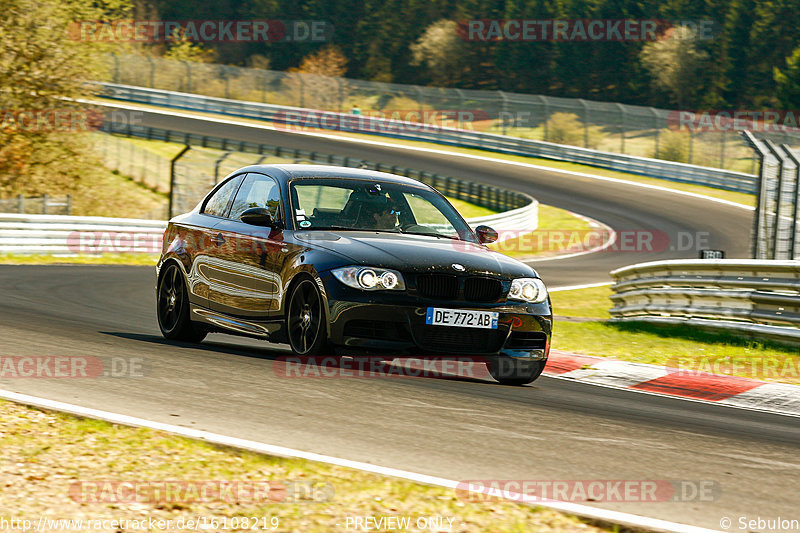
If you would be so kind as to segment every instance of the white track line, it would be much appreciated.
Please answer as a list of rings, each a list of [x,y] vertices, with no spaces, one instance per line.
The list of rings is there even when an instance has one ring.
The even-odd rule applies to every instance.
[[[64,412],[76,415],[128,426],[144,427],[186,437],[275,456],[304,459],[404,479],[415,482],[452,489],[463,488],[462,482],[366,463],[339,458],[212,433],[85,407],[53,400],[0,390],[0,398],[27,405]],[[709,533],[713,530],[625,513],[595,508],[574,503],[551,500],[540,500],[532,501],[522,493],[507,493],[506,497],[514,501],[519,501],[590,519],[604,521],[631,527],[646,528],[653,531],[696,533]]]
[[[613,284],[613,282],[601,282],[597,283],[585,284],[581,285],[565,286],[552,288],[548,288],[548,292],[555,292],[573,290],[599,287],[604,286],[608,286]]]
[[[705,195],[652,184],[639,183],[623,179],[602,176],[522,162],[499,159],[491,157],[408,145],[315,132],[292,131],[287,128],[279,128],[269,125],[251,123],[192,114],[175,111],[166,111],[127,104],[121,104],[114,101],[80,99],[79,102],[89,104],[151,113],[169,116],[177,116],[221,124],[243,126],[273,131],[280,131],[295,134],[361,144],[401,149],[491,162],[569,175],[602,181],[618,183],[706,200],[722,204],[754,211],[755,207]]]

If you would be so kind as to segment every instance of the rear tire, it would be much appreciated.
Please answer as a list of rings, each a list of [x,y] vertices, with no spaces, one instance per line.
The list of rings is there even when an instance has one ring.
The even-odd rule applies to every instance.
[[[207,331],[200,329],[190,321],[190,307],[186,285],[180,268],[174,263],[169,263],[160,276],[157,291],[157,308],[158,322],[163,336],[168,339],[189,342],[200,342],[206,337]]]
[[[491,359],[487,364],[490,375],[501,384],[505,385],[518,386],[531,383],[537,379],[541,374],[546,364],[546,360],[541,360],[533,361],[505,356],[498,356]]]

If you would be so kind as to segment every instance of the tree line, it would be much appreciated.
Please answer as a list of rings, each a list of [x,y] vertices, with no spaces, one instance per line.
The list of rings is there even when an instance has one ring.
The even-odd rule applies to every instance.
[[[325,46],[334,47],[346,60],[346,76],[361,79],[478,89],[489,89],[688,109],[797,109],[800,98],[800,0],[594,0],[457,0],[227,0],[157,0],[152,4],[137,8],[166,20],[229,19],[325,20],[334,27],[332,42],[219,43],[211,45],[216,61],[230,64],[266,66],[279,71],[297,68],[305,57]],[[578,19],[599,20],[659,20],[659,40],[553,41],[468,40],[459,35],[459,25],[472,20],[574,21]]]

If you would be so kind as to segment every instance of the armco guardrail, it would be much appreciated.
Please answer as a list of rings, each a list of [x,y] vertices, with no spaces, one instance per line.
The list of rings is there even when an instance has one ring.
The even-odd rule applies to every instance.
[[[41,215],[0,214],[0,254],[43,254],[61,256],[110,253],[160,253],[162,246],[162,239],[167,222],[135,219]],[[472,227],[482,224],[491,225],[500,232],[501,238],[511,238],[519,235],[520,231],[531,231],[536,228],[538,221],[538,204],[535,200],[526,206],[503,213],[466,219]]]
[[[316,117],[314,124],[324,128],[413,140],[513,154],[572,162],[680,182],[699,184],[727,190],[749,193],[756,193],[756,176],[720,169],[614,153],[527,139],[461,129],[440,127],[422,127],[417,123],[327,111],[322,111],[227,99],[125,85],[102,83],[105,97],[128,102],[136,102],[181,109],[272,121],[290,127],[300,127],[309,122],[310,113]]]
[[[612,321],[637,321],[684,324],[725,329],[773,339],[800,341],[800,261],[781,261],[723,259],[719,260],[667,260],[632,265],[610,272],[615,281],[611,298],[615,306],[611,309]]]
[[[47,215],[32,215],[0,214],[0,253],[11,254],[28,254],[71,255],[101,253],[156,253],[160,252],[166,222],[136,219]]]

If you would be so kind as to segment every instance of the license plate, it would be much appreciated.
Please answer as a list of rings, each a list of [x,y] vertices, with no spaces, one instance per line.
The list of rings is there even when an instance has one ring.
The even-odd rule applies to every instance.
[[[426,315],[426,324],[435,325],[492,329],[497,329],[499,313],[495,312],[467,310],[462,310],[438,308],[428,308]]]

